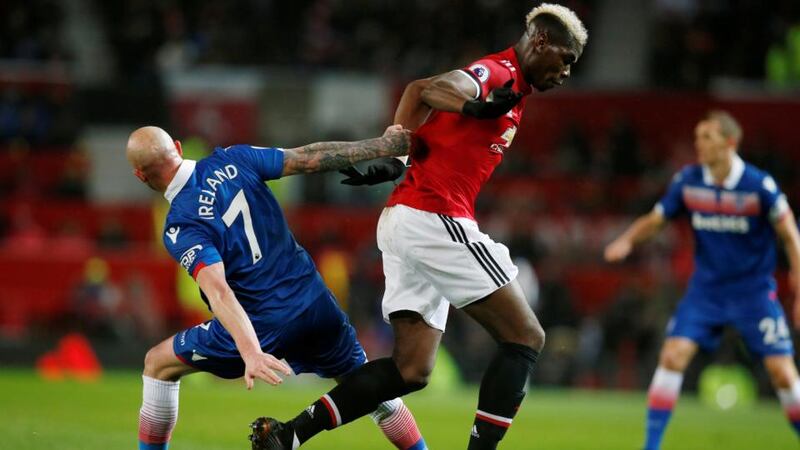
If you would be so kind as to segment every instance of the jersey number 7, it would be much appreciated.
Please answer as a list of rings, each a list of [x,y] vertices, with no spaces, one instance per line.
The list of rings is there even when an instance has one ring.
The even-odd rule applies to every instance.
[[[222,217],[224,222],[229,229],[232,225],[240,213],[243,217],[244,231],[251,251],[253,264],[256,264],[262,258],[261,250],[255,234],[249,206],[243,190],[240,189],[229,206],[229,207]]]

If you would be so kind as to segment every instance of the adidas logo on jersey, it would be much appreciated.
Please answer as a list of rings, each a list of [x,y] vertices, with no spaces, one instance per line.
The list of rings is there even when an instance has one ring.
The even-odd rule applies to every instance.
[[[315,404],[314,406],[313,404],[306,408],[306,411],[311,418],[315,417],[314,416],[315,408]]]
[[[191,359],[193,361],[199,361],[208,359],[208,358],[199,354],[195,352],[193,352]]]

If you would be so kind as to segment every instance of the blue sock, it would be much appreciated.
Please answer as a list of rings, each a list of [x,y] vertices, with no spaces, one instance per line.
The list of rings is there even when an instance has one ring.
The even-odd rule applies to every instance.
[[[148,444],[141,441],[139,441],[139,450],[167,450],[169,446],[169,442],[165,443],[155,444]]]
[[[646,432],[645,450],[659,450],[665,430],[668,424],[679,395],[684,375],[680,372],[669,370],[663,367],[659,366],[654,375],[648,393],[648,402]]]
[[[660,448],[664,432],[672,414],[672,410],[664,410],[648,408],[646,434],[646,439],[645,450],[659,450]]]
[[[428,450],[428,448],[425,442],[424,438],[420,437],[420,439],[412,446],[407,449],[408,450]]]
[[[790,421],[790,423],[793,428],[798,435],[799,437],[800,435],[800,420],[798,421]]]

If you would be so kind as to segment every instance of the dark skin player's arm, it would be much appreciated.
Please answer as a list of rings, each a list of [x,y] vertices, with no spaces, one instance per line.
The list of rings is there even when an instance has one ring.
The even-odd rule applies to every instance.
[[[452,71],[434,77],[416,80],[408,84],[401,98],[395,114],[394,123],[402,125],[405,129],[416,130],[427,118],[432,109],[449,112],[461,113],[465,102],[474,99],[478,94],[477,86],[467,75],[459,71]]]

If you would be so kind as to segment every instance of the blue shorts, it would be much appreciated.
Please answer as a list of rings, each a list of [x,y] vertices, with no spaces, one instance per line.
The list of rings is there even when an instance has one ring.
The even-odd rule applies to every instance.
[[[366,355],[356,336],[355,330],[333,296],[326,292],[295,319],[276,328],[259,329],[258,320],[252,320],[263,351],[281,359],[285,359],[296,373],[314,373],[325,378],[339,377],[347,374],[366,363]],[[201,371],[208,372],[223,378],[231,379],[243,376],[245,366],[231,336],[218,320],[214,319],[177,333],[174,338],[173,347],[175,354],[182,362]]]
[[[740,291],[727,293],[720,290],[702,289],[695,288],[689,290],[680,303],[667,328],[668,337],[686,337],[697,343],[703,350],[712,351],[718,348],[724,326],[731,326],[738,331],[751,353],[759,357],[774,355],[793,355],[794,351],[790,333],[781,305],[774,290],[760,290],[753,292]]]

